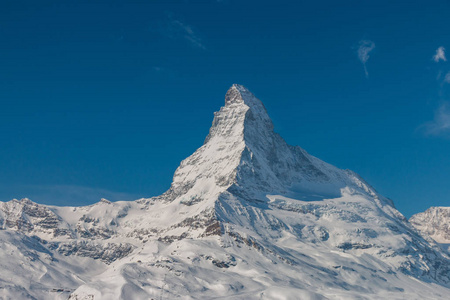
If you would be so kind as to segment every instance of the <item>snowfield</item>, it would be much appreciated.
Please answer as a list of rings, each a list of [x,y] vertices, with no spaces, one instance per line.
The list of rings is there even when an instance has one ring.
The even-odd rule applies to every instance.
[[[395,208],[392,201],[382,196],[353,171],[339,169],[312,156],[301,148],[288,145],[273,129],[273,125],[262,103],[243,86],[233,85],[227,92],[224,105],[214,116],[213,124],[203,146],[182,162],[176,171],[170,189],[160,196],[128,202],[110,202],[104,199],[93,205],[82,207],[62,207],[39,205],[27,199],[0,202],[0,299],[234,299],[450,299],[450,259],[447,252],[424,232],[420,233]]]

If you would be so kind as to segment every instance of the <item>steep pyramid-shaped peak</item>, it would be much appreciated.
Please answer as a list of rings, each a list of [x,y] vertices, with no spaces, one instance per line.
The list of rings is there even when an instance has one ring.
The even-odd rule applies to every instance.
[[[244,104],[251,110],[252,116],[271,124],[272,123],[262,102],[257,98],[245,87],[237,84],[233,84],[231,88],[227,92],[225,98],[225,106],[240,105]]]
[[[219,111],[214,113],[214,119],[208,135],[205,140],[204,145],[193,154],[182,162],[174,175],[172,186],[168,192],[171,200],[184,194],[183,199],[191,197],[196,198],[200,195],[211,199],[231,185],[236,182],[237,169],[241,162],[242,155],[251,140],[263,141],[271,138],[273,131],[273,126],[264,106],[254,95],[243,86],[235,84],[227,91],[225,98],[225,104]]]
[[[253,95],[248,89],[241,85],[235,84],[227,91],[225,97],[225,105],[219,111],[214,114],[214,120],[210,129],[210,132],[204,143],[206,144],[211,138],[216,137],[230,139],[243,139],[245,133],[249,131],[243,129],[246,127],[254,127],[259,128],[258,133],[264,133],[260,130],[272,132],[273,128],[273,125],[262,102]],[[263,134],[265,137],[267,134]]]
[[[233,84],[226,93],[225,98],[225,106],[231,105],[235,105],[244,104],[253,109],[262,109],[266,115],[267,114],[265,109],[261,101],[254,96],[247,88],[242,85],[237,84]]]
[[[338,197],[342,188],[349,186],[360,186],[359,181],[350,174],[315,158],[299,147],[290,146],[277,134],[273,130],[273,125],[262,102],[243,86],[235,84],[227,92],[225,98],[225,104],[219,111],[214,113],[214,119],[208,135],[203,146],[182,162],[175,173],[170,190],[165,195],[165,199],[174,200],[178,198],[181,203],[201,202],[206,199],[213,201],[220,194],[226,191],[231,191],[249,199],[266,199],[265,194],[279,194],[290,195],[297,192],[319,195],[326,197]]]

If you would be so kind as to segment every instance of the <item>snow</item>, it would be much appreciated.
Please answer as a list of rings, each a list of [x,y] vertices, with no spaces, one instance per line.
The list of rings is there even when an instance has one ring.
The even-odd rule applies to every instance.
[[[410,219],[411,224],[426,235],[428,235],[432,238],[437,242],[443,244],[450,244],[450,207],[431,207],[424,212],[413,215]]]
[[[395,208],[390,200],[382,196],[354,172],[339,169],[312,156],[301,148],[288,145],[273,129],[273,125],[262,102],[243,86],[233,85],[225,95],[225,105],[214,116],[213,124],[203,146],[183,161],[175,172],[170,189],[162,195],[130,202],[110,202],[105,199],[93,205],[82,207],[63,207],[39,205],[27,199],[0,203],[0,229],[1,250],[0,297],[7,299],[21,299],[29,297],[44,299],[204,299],[440,299],[450,294],[450,267],[448,254],[425,235],[420,235]]]

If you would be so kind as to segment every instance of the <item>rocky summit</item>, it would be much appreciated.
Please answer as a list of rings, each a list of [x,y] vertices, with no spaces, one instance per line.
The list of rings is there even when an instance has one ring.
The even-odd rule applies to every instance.
[[[394,206],[392,201],[379,194],[357,174],[349,170],[341,170],[314,157],[298,146],[290,146],[273,129],[273,125],[262,102],[243,86],[234,84],[226,93],[224,106],[215,114],[209,133],[201,147],[182,162],[175,172],[170,189],[162,195],[129,202],[110,202],[104,199],[93,205],[82,207],[60,207],[37,204],[27,199],[0,202],[0,298],[7,299],[241,299],[446,299],[450,294],[450,259],[447,252],[422,231],[415,229]]]

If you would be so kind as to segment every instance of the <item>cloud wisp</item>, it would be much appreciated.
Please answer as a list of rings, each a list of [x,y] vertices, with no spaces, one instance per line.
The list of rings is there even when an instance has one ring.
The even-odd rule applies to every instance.
[[[445,75],[444,80],[445,81],[443,82],[448,83],[450,84],[450,72],[449,72]]]
[[[195,31],[193,27],[179,20],[174,18],[169,14],[168,19],[165,23],[160,29],[160,33],[169,38],[175,40],[184,40],[188,42],[192,47],[199,49],[206,50],[206,48],[202,40]]]
[[[436,62],[443,61],[447,61],[445,54],[445,48],[442,46],[436,50],[436,54],[433,56],[433,60]]]
[[[369,53],[375,48],[375,44],[373,41],[369,40],[361,40],[359,43],[358,52],[357,50],[358,57],[362,64],[363,64],[366,77],[368,78],[369,75],[366,64],[369,58],[370,58]]]
[[[450,102],[443,102],[440,106],[435,113],[434,119],[431,121],[421,126],[421,129],[424,130],[425,135],[432,136],[437,136],[450,137]]]
[[[450,138],[450,101],[441,101],[441,103],[436,111],[435,111],[433,120],[421,125],[417,129],[421,132],[426,136],[442,137],[446,138]],[[440,69],[436,78],[436,80],[440,83],[440,87],[438,93],[441,99],[446,99],[444,92],[445,92],[445,84],[450,84],[450,72],[445,73],[442,69]],[[441,61],[446,62],[447,60],[445,53],[445,48],[442,46],[436,49],[436,54],[431,58],[437,63]]]

